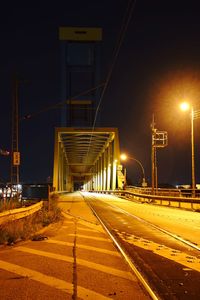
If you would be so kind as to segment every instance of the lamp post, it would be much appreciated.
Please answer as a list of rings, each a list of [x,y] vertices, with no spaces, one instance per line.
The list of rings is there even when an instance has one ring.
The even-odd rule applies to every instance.
[[[190,105],[186,102],[182,102],[180,106],[181,110],[186,111],[190,109],[191,127],[191,164],[192,188],[192,197],[195,197],[196,180],[195,179],[195,160],[194,143],[194,114],[197,112],[194,112],[193,106]]]
[[[128,159],[136,161],[139,165],[141,169],[143,178],[142,181],[142,186],[144,187],[148,186],[147,185],[145,178],[145,173],[144,168],[141,162],[140,161],[133,157],[127,156],[127,155],[123,153],[123,154],[120,155],[121,160],[126,161]],[[126,182],[126,177],[125,180]]]

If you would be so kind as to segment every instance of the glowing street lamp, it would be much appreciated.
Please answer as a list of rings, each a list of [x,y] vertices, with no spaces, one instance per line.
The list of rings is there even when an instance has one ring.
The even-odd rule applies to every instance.
[[[195,197],[195,190],[196,186],[195,177],[195,161],[194,144],[194,111],[193,106],[186,102],[184,102],[180,104],[180,107],[182,111],[186,111],[190,110],[191,126],[191,164],[192,182],[192,197]]]
[[[120,155],[120,159],[124,161],[126,161],[128,157],[126,157],[128,156],[124,153]]]
[[[145,173],[144,168],[141,162],[135,158],[133,157],[131,157],[127,155],[124,153],[123,152],[120,156],[120,159],[124,161],[128,160],[128,159],[136,161],[139,165],[142,171],[143,178],[142,182],[142,186],[145,187],[147,186],[145,178]]]
[[[186,111],[190,109],[190,104],[186,102],[182,102],[180,105],[180,108],[182,111]]]

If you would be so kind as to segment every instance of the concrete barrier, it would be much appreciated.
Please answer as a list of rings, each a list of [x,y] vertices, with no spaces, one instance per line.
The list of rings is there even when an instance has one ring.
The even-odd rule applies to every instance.
[[[21,208],[9,210],[2,213],[0,213],[0,224],[12,221],[19,219],[21,219],[28,216],[33,214],[41,209],[43,205],[43,201],[41,201],[35,204],[25,208]]]

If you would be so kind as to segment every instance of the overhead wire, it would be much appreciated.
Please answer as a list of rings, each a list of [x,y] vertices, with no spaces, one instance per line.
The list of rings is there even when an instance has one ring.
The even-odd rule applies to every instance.
[[[40,110],[36,112],[31,114],[27,114],[20,119],[20,121],[26,120],[31,118],[44,112],[53,109],[55,109],[68,103],[68,101],[70,101],[78,98],[79,97],[86,95],[92,92],[93,91],[98,89],[104,86],[105,83],[104,82],[94,87],[84,91],[65,100],[52,105],[47,106]]]
[[[103,89],[96,109],[94,119],[92,126],[93,130],[94,130],[100,106],[101,106],[102,101],[110,80],[116,61],[118,57],[121,46],[132,15],[136,2],[136,0],[129,0],[126,10],[126,12],[124,15],[117,42],[113,52],[113,58],[112,63],[108,72],[105,82],[101,83],[98,85],[92,88],[82,92],[69,98],[65,100],[52,105],[47,106],[40,110],[36,112],[31,114],[27,114],[20,119],[21,121],[29,119],[46,111],[57,108],[64,105],[69,101],[88,94],[93,91],[99,88],[103,87]]]
[[[136,4],[136,0],[129,0],[128,4],[126,8],[126,11],[123,18],[122,23],[116,44],[116,45],[113,52],[113,57],[112,62],[109,69],[101,95],[96,109],[93,123],[92,127],[92,131],[89,145],[88,146],[88,150],[86,158],[88,156],[90,149],[91,144],[92,136],[94,132],[100,107],[102,103],[102,101],[108,86],[113,72],[114,67],[118,58],[121,47],[124,40],[125,35],[132,16]]]
[[[88,150],[86,156],[86,160],[87,158],[90,150],[92,138],[95,128],[99,111],[103,99],[106,91],[110,82],[113,71],[118,58],[121,47],[129,24],[136,4],[136,0],[129,0],[126,9],[126,11],[123,18],[121,27],[119,32],[118,37],[115,48],[114,47],[113,53],[113,57],[112,62],[108,71],[105,82],[102,83],[92,88],[82,92],[63,101],[59,102],[56,104],[48,106],[34,113],[25,115],[21,120],[25,120],[29,119],[46,111],[57,108],[63,105],[67,104],[67,102],[82,96],[86,95],[95,90],[102,87],[103,89],[100,96],[98,104],[95,111],[94,120],[92,126],[92,132],[90,138],[90,140],[88,146]]]
[[[122,43],[124,39],[129,23],[131,19],[134,8],[135,8],[136,0],[129,0],[126,10],[126,12],[123,19],[118,38],[116,45],[113,52],[113,58],[112,63],[109,70],[106,78],[104,87],[96,110],[93,124],[93,128],[95,127],[96,123],[97,117],[99,110],[101,104],[107,88],[111,78],[113,71],[115,65],[121,48]],[[128,13],[128,17],[127,15]]]

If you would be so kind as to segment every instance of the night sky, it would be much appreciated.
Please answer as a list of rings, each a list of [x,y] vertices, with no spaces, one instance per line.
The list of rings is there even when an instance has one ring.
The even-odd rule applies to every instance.
[[[151,120],[154,113],[157,128],[168,132],[169,144],[166,148],[158,150],[158,177],[160,183],[191,183],[190,120],[189,113],[180,112],[178,105],[183,98],[192,102],[195,109],[200,109],[200,6],[197,1],[161,1],[137,0],[109,83],[100,107],[101,113],[102,126],[119,128],[121,150],[141,161],[145,169],[149,184],[151,177]],[[48,110],[42,113],[36,113],[41,110],[60,101],[60,64],[58,32],[59,26],[103,27],[102,56],[102,82],[106,78],[113,57],[113,53],[129,0],[96,0],[75,1],[34,1],[6,3],[1,7],[0,26],[1,39],[0,56],[0,131],[1,141],[0,148],[10,150],[11,146],[11,123],[12,79],[15,73],[21,81],[19,91],[20,118],[30,113],[32,117],[28,120],[20,121],[20,133],[19,148],[21,155],[20,180],[24,182],[45,182],[50,175],[52,179],[54,140],[54,128],[60,125],[60,109]],[[195,120],[195,138],[196,172],[197,182],[200,182],[200,120]],[[0,181],[10,181],[10,157],[0,156]],[[128,161],[126,165],[129,177],[136,183],[140,178],[140,168],[132,161]]]

